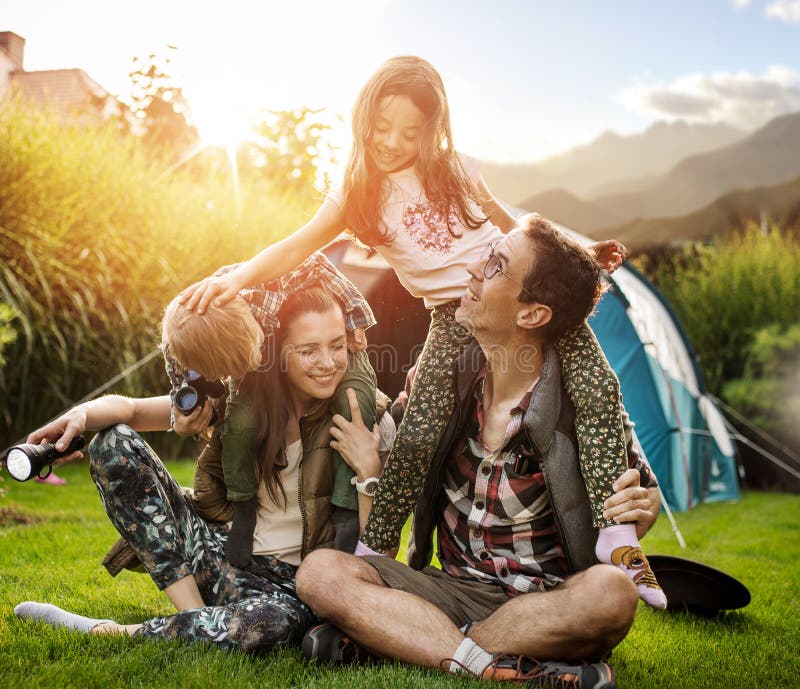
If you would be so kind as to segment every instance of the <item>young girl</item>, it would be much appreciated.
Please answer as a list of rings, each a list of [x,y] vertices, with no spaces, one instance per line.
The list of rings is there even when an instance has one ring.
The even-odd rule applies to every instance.
[[[428,336],[419,361],[413,390],[362,542],[378,552],[397,547],[402,527],[416,502],[429,458],[438,443],[454,401],[451,386],[451,366],[468,334],[453,319],[467,280],[466,266],[480,256],[485,247],[515,226],[515,220],[490,193],[473,160],[456,153],[452,140],[448,105],[441,77],[425,59],[406,55],[386,61],[363,87],[352,112],[353,143],[342,188],[329,195],[311,220],[293,234],[267,248],[226,276],[208,278],[186,289],[182,297],[188,307],[203,311],[212,298],[223,304],[245,286],[273,278],[293,266],[349,228],[358,239],[380,251],[412,295],[422,298],[433,314]],[[626,468],[625,444],[619,409],[619,385],[590,329],[586,325],[569,333],[558,344],[566,388],[576,408],[576,424],[582,467],[599,534],[597,552],[599,561],[610,563],[612,551],[623,546],[639,547],[634,527],[603,519],[602,501],[613,493],[611,484]],[[593,246],[597,259],[611,271],[624,259],[624,248],[612,241]],[[654,607],[666,607],[666,599],[652,576],[638,586],[641,597]],[[619,564],[632,578],[642,573]]]

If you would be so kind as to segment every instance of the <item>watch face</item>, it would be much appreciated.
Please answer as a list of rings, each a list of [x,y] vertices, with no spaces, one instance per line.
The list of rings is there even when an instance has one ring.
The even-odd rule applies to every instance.
[[[364,494],[369,497],[374,497],[377,491],[379,481],[375,478],[365,480],[364,490]]]

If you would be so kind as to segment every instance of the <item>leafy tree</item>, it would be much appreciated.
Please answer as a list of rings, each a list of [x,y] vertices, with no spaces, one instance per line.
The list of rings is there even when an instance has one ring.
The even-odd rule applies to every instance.
[[[320,183],[320,169],[323,164],[332,164],[335,160],[335,152],[325,135],[332,129],[332,124],[325,121],[326,111],[305,108],[279,111],[262,110],[253,131],[254,139],[243,147],[240,163],[244,172],[269,179],[281,190],[314,196],[315,189]]]
[[[171,58],[169,53],[164,56],[152,53],[145,57],[133,57],[133,69],[129,74],[131,81],[131,97],[130,110],[135,123],[133,127],[135,133],[140,135],[147,146],[158,155],[165,157],[176,154],[182,154],[198,141],[197,129],[190,123],[190,109],[181,87],[177,85],[171,73]],[[170,52],[177,50],[172,46],[166,46]]]

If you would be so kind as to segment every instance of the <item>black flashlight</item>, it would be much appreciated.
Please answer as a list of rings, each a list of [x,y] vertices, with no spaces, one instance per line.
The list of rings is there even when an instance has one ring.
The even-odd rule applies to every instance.
[[[46,478],[52,471],[51,465],[54,460],[72,453],[83,448],[85,444],[84,436],[80,435],[72,439],[67,448],[62,451],[57,450],[54,443],[31,444],[31,443],[22,444],[12,447],[8,452],[6,459],[6,466],[9,473],[14,479],[22,482],[27,481],[35,477]],[[46,473],[41,473],[46,468]]]

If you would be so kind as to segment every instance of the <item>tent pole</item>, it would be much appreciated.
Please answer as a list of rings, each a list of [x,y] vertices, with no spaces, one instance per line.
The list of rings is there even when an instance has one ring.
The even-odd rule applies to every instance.
[[[686,548],[686,543],[678,526],[662,490],[660,486],[658,486],[659,495],[662,506],[670,522],[674,534],[681,548]]]

